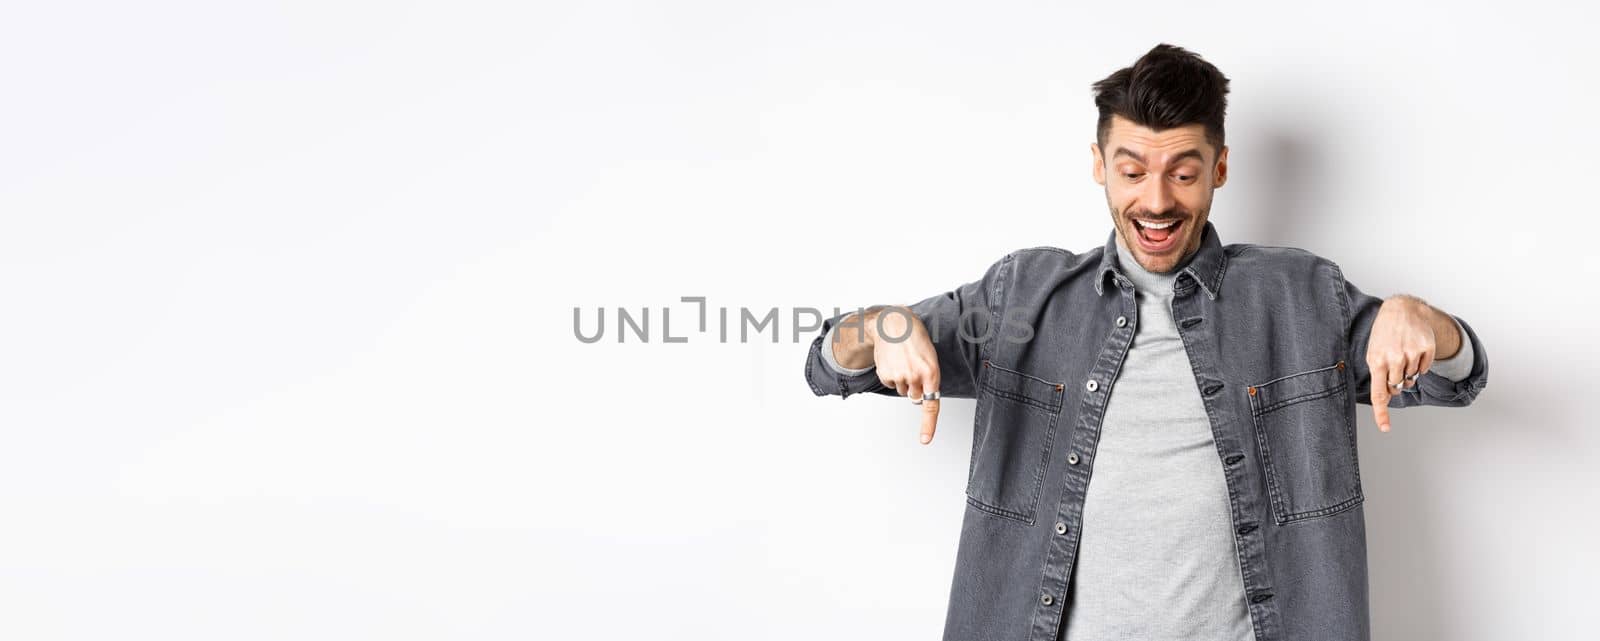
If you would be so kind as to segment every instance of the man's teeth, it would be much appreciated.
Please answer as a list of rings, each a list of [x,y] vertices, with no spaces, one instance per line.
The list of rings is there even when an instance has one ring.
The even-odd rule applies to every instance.
[[[1153,229],[1165,229],[1176,223],[1176,221],[1168,221],[1164,223],[1158,223],[1160,224],[1134,219],[1143,227]]]

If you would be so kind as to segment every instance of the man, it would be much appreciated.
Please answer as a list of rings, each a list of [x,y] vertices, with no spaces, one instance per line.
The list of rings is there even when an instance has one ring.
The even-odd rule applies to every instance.
[[[1223,125],[1228,81],[1214,66],[1182,48],[1163,44],[1094,85],[1100,118],[1091,156],[1115,226],[1103,246],[1080,254],[1048,246],[1018,250],[993,263],[980,279],[906,307],[886,306],[829,318],[808,353],[805,377],[816,395],[906,395],[922,407],[921,441],[931,442],[942,396],[977,399],[965,513],[944,636],[948,640],[1348,640],[1369,638],[1363,502],[1354,435],[1357,402],[1371,405],[1380,431],[1390,430],[1389,406],[1467,406],[1486,385],[1487,354],[1469,324],[1411,295],[1375,298],[1347,281],[1336,263],[1299,248],[1222,243],[1208,218],[1213,192],[1228,179]]]

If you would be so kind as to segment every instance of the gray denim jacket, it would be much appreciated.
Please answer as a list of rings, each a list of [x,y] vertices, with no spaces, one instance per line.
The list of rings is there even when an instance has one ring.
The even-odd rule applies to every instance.
[[[1257,641],[1367,640],[1369,627],[1363,499],[1356,449],[1357,403],[1370,404],[1370,378],[1365,358],[1369,332],[1382,301],[1347,281],[1336,263],[1298,248],[1222,243],[1208,220],[1200,249],[1186,260],[1175,282],[1172,311],[1206,409],[1227,484],[1238,555]],[[1055,641],[1061,629],[1082,514],[1104,410],[1139,321],[1134,287],[1117,265],[1114,229],[1103,247],[1080,254],[1053,247],[1026,248],[1002,257],[978,280],[910,305],[930,331],[939,356],[942,397],[977,399],[964,517],[944,632],[944,640]],[[1470,325],[1455,316],[1475,356],[1469,376],[1454,382],[1430,370],[1388,406],[1468,406],[1487,383],[1487,352]],[[807,357],[805,375],[814,394],[844,396],[864,392],[897,396],[878,381],[876,371],[842,375],[823,360],[824,339],[848,312],[826,320]]]

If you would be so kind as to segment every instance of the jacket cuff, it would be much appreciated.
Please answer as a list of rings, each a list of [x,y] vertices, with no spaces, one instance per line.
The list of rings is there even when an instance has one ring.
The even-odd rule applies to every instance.
[[[1470,368],[1466,377],[1460,380],[1451,380],[1432,367],[1418,379],[1412,391],[1420,391],[1433,400],[1432,404],[1441,406],[1458,407],[1469,405],[1486,386],[1488,357],[1483,344],[1471,326],[1460,318],[1452,315],[1462,332],[1463,351],[1471,350]],[[1459,355],[1446,360],[1455,361]]]
[[[838,367],[831,354],[834,329],[843,319],[853,312],[845,312],[823,321],[822,332],[813,340],[806,361],[805,377],[809,386],[816,396],[836,395],[845,398],[853,394],[885,390],[875,371],[875,366],[857,371]]]

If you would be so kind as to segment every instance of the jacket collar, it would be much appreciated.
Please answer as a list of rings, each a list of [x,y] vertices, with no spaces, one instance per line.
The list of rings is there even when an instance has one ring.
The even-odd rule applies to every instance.
[[[1215,300],[1219,292],[1226,267],[1227,258],[1212,221],[1207,220],[1204,226],[1200,247],[1181,262],[1179,267],[1180,277],[1185,274],[1202,286],[1210,299]],[[1114,226],[1106,240],[1095,282],[1096,294],[1103,295],[1105,282],[1109,274],[1115,274],[1119,281],[1127,280],[1117,261],[1118,243]]]

